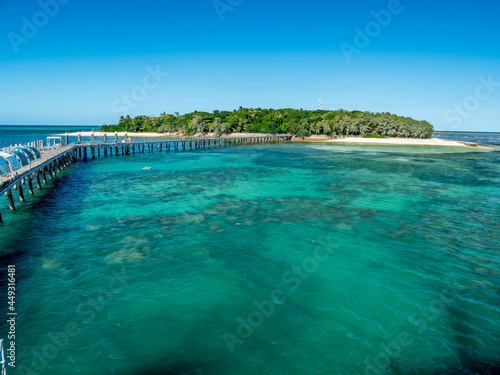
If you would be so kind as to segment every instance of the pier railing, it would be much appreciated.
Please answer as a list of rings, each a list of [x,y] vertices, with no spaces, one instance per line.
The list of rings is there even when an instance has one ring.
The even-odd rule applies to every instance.
[[[124,139],[118,142],[116,138],[111,142],[107,142],[106,138],[101,142],[96,142],[94,137],[91,142],[76,144],[75,143],[77,158],[86,160],[90,158],[101,157],[101,151],[104,157],[111,155],[128,155],[138,153],[152,153],[186,151],[202,149],[222,148],[235,146],[270,143],[277,143],[287,141],[291,139],[291,135],[266,135],[268,136],[242,137],[223,137],[215,138],[193,137],[179,138],[175,139],[171,138],[147,140]]]
[[[21,168],[17,170],[11,171],[8,174],[0,175],[0,187],[3,187],[5,185],[9,185],[9,181],[15,180],[20,176],[32,170],[36,170],[36,169],[50,160],[56,158],[60,155],[65,153],[69,150],[73,149],[75,145],[68,145],[66,146],[56,147],[52,147],[44,149],[39,149],[41,156],[33,160],[28,159],[29,164],[25,165],[21,165]]]

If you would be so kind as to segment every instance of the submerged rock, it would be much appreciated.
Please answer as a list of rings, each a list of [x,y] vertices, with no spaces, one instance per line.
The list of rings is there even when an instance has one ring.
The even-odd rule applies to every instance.
[[[126,263],[131,264],[139,262],[144,256],[138,249],[134,248],[130,249],[123,249],[113,253],[105,257],[105,263],[110,264],[122,264]]]

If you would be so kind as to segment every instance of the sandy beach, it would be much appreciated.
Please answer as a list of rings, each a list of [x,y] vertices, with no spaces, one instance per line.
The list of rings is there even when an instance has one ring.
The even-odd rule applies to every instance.
[[[440,146],[467,147],[477,147],[477,145],[469,143],[447,140],[436,138],[421,139],[415,138],[373,138],[351,137],[345,137],[347,138],[332,139],[327,142],[346,143],[375,144],[406,145]]]
[[[293,141],[312,142],[323,142],[345,144],[345,143],[352,144],[390,145],[406,145],[437,146],[460,147],[480,148],[489,149],[491,147],[478,145],[474,143],[453,141],[436,138],[423,139],[413,138],[369,138],[355,137],[333,138],[329,138],[325,136],[311,136],[303,139],[299,138],[293,138]]]

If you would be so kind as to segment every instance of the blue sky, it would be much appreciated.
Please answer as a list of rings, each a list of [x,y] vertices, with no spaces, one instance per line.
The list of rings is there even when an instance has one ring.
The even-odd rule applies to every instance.
[[[500,25],[497,20],[500,13],[500,3],[492,1],[466,1],[440,2],[425,0],[335,2],[331,1],[220,0],[144,1],[138,2],[79,0],[50,0],[32,1],[0,0],[0,124],[99,125],[103,123],[114,123],[121,114],[140,115],[156,115],[164,111],[185,113],[195,110],[234,109],[240,107],[287,108],[314,109],[321,97],[325,109],[367,110],[377,112],[389,112],[429,121],[439,130],[480,131],[500,131]]]

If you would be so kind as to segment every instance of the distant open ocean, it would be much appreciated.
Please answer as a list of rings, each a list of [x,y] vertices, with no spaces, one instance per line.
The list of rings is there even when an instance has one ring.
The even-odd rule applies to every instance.
[[[19,144],[31,142],[39,140],[46,140],[47,137],[54,136],[57,134],[62,134],[67,132],[88,131],[93,129],[98,130],[99,126],[95,125],[91,126],[50,126],[28,125],[19,126],[9,125],[0,125],[0,148],[7,147],[14,144]]]
[[[449,140],[471,142],[486,145],[500,146],[500,132],[492,133],[494,132],[435,132],[433,136],[437,138],[440,138]]]

